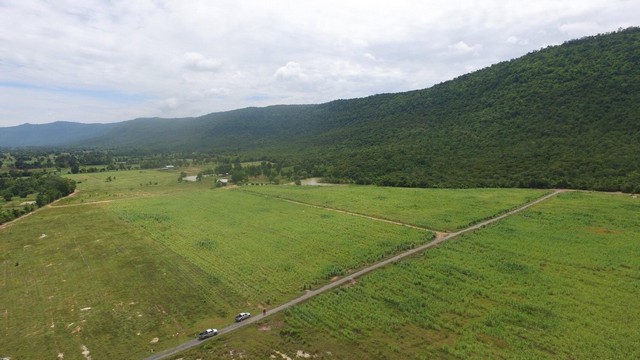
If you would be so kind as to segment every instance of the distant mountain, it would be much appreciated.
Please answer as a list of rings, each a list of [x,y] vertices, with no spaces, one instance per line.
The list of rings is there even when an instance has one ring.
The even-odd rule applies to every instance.
[[[64,146],[104,135],[115,124],[86,124],[62,121],[46,124],[25,124],[13,127],[0,128],[0,147],[10,147],[8,148],[40,146],[44,147],[51,146]]]
[[[73,146],[128,147],[150,150],[205,151],[240,155],[246,158],[284,159],[299,166],[310,175],[321,175],[349,181],[401,186],[482,186],[567,187],[612,190],[640,188],[640,38],[640,27],[584,38],[530,53],[520,58],[494,65],[423,90],[336,101],[318,105],[278,106],[250,108],[183,119],[138,119],[85,131],[66,143]],[[21,145],[49,145],[38,142],[55,124],[30,126],[31,141],[22,140]],[[10,144],[4,139],[17,128],[0,128],[0,145]]]

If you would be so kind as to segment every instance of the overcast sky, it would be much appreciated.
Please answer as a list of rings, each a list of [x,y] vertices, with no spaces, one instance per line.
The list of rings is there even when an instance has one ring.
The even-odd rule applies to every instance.
[[[425,88],[498,62],[522,56],[528,52],[576,38],[639,25],[640,0],[537,0],[533,1],[479,0],[412,1],[408,0],[174,0],[70,0],[0,0],[0,126],[67,121],[90,123],[123,121],[139,117],[186,117],[252,106],[313,103]]]

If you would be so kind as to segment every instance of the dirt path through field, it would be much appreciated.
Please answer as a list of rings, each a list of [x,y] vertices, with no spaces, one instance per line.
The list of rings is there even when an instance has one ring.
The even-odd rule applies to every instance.
[[[303,295],[273,309],[267,311],[265,315],[258,315],[239,323],[235,323],[219,330],[218,335],[219,336],[249,325],[261,320],[270,315],[277,313],[320,294],[340,286],[351,283],[357,278],[362,276],[370,272],[415,254],[436,246],[445,241],[453,239],[465,233],[474,231],[481,228],[523,211],[533,206],[549,199],[567,190],[556,190],[551,193],[508,212],[493,218],[471,226],[457,232],[446,234],[428,243],[374,264],[328,284],[318,289],[309,291]],[[216,337],[201,341],[195,339],[147,358],[144,360],[156,360],[163,359],[216,338]],[[401,223],[397,225],[407,226]]]
[[[15,219],[4,224],[0,225],[0,229],[2,229],[6,228],[23,219],[29,216],[30,216],[38,211],[43,208],[38,208],[33,211],[19,217]],[[56,203],[66,198],[72,197],[76,195],[77,195],[78,191],[77,188],[74,192],[66,196],[56,200],[45,206],[47,207],[51,207]]]
[[[63,205],[50,205],[52,204],[48,205],[53,208],[57,208],[74,207],[79,206],[92,205],[106,203],[110,203],[116,200],[100,200],[102,201],[87,202],[71,204]],[[135,198],[126,198],[129,199],[137,199]]]
[[[396,225],[403,226],[420,230],[430,231],[435,233],[437,238],[444,237],[449,233],[437,231],[432,229],[398,221],[395,221],[378,217],[348,211],[329,207],[316,205],[298,201],[288,199],[276,198],[290,203],[301,205],[327,210],[350,215],[364,218]]]

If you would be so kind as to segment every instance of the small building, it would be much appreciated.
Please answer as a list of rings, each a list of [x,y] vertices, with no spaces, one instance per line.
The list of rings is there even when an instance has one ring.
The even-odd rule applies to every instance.
[[[172,165],[166,165],[164,168],[164,170],[173,170],[174,168],[174,166]]]

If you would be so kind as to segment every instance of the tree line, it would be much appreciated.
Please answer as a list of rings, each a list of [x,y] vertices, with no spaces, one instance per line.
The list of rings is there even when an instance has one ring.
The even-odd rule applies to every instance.
[[[22,199],[26,200],[28,196],[36,194],[35,200],[30,202],[24,201],[25,205],[11,206],[4,206],[0,208],[0,224],[10,221],[36,209],[74,192],[76,187],[75,181],[54,175],[48,174],[43,175],[37,174],[27,177],[10,177],[5,173],[0,178],[0,195],[6,204],[14,199]]]

